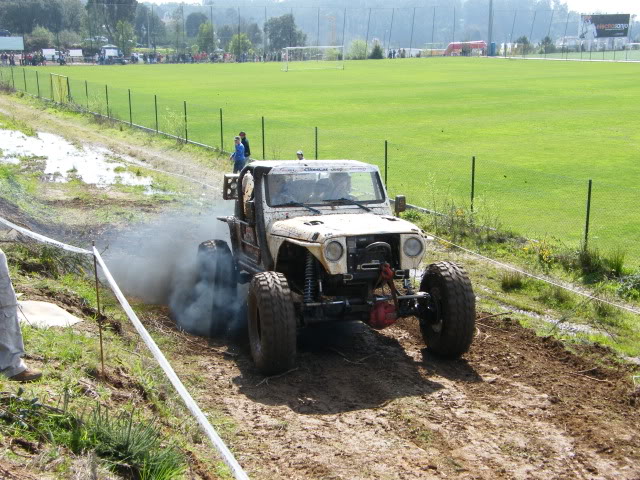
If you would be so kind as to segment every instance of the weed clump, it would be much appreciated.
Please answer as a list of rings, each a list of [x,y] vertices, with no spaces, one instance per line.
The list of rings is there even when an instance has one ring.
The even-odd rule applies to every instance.
[[[108,464],[111,469],[128,478],[137,479],[171,480],[180,476],[185,470],[185,457],[174,445],[164,443],[161,431],[155,424],[134,420],[134,412],[112,416],[98,404],[85,421],[84,413],[78,418],[68,411],[68,392],[65,392],[63,408],[51,407],[40,402],[37,398],[29,399],[21,397],[24,392],[21,388],[16,395],[4,393],[0,398],[0,432],[21,439],[21,444],[37,452],[42,441],[58,446],[66,447],[75,454],[93,452]]]
[[[501,286],[502,290],[506,292],[511,291],[522,289],[524,285],[524,276],[520,272],[516,271],[509,270],[503,272],[501,276]]]

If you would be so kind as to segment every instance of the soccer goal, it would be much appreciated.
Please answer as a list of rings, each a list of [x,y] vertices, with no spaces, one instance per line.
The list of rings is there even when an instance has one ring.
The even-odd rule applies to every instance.
[[[343,46],[307,46],[305,47],[287,47],[282,50],[282,71],[302,70],[323,69],[344,69],[344,50]]]
[[[50,82],[51,98],[54,102],[61,103],[69,103],[71,100],[69,89],[69,80],[67,76],[56,74],[50,74]]]

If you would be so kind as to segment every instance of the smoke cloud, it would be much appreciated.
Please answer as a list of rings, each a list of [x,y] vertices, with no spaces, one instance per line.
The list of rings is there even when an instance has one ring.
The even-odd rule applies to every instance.
[[[125,294],[151,304],[169,305],[172,316],[179,326],[190,333],[205,336],[220,336],[231,333],[240,328],[239,313],[244,302],[244,295],[236,294],[236,286],[227,284],[225,289],[215,285],[215,268],[221,269],[212,258],[198,253],[198,245],[206,240],[219,239],[229,243],[229,231],[227,225],[215,218],[232,214],[233,202],[221,202],[206,211],[193,213],[175,212],[158,217],[152,222],[119,234],[100,248],[109,247],[105,253],[105,260],[116,281]],[[230,279],[233,272],[222,271],[223,278]]]

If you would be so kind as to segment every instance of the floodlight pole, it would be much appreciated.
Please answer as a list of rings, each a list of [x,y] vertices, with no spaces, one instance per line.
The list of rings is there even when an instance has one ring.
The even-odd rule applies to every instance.
[[[552,27],[553,18],[554,16],[555,10],[552,10],[552,12],[550,20],[547,34],[547,38],[550,40],[551,40],[550,36],[550,32]],[[547,50],[545,46],[545,59],[547,55]]]
[[[316,45],[320,46],[320,9],[318,6],[317,13],[317,41]]]
[[[531,44],[533,43],[532,39],[533,31],[537,14],[537,10],[535,10],[530,32],[529,41],[530,45]]]
[[[412,26],[411,29],[410,41],[409,58],[411,58],[411,53],[413,37],[415,21],[415,17],[416,7],[414,7],[413,10]]]
[[[514,10],[514,16],[513,20],[511,33],[509,38],[509,42],[512,47],[513,43],[513,36],[516,20],[517,14],[517,10],[518,9]],[[506,46],[505,48],[505,57],[506,55]],[[511,55],[512,51],[511,53],[510,51],[510,57]]]
[[[392,36],[393,22],[394,22],[395,8],[392,8],[392,14],[390,28],[389,37],[387,45],[387,53],[390,49],[390,41]]]
[[[431,45],[431,56],[433,56],[433,48],[434,42],[435,26],[436,8],[434,5],[433,10],[432,28]]]
[[[365,53],[365,59],[367,58],[368,48],[369,29],[370,25],[371,9],[370,7],[369,9],[368,17],[367,30],[366,36]]]
[[[343,17],[343,28],[342,35],[343,55],[343,65],[344,63],[345,58],[345,54],[344,50],[346,46],[345,42],[345,38],[346,18],[347,10],[345,7]]]
[[[493,29],[493,0],[489,0],[489,5],[488,26],[488,45],[487,54],[491,53],[491,48]]]

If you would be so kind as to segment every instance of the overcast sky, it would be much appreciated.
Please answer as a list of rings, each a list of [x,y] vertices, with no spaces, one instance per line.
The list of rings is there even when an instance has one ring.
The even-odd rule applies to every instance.
[[[640,0],[564,0],[568,5],[571,10],[578,11],[582,13],[594,13],[598,12],[607,13],[628,13],[640,16]],[[232,5],[235,3],[242,5],[242,0],[235,2],[232,0],[223,0],[216,3],[222,6]],[[182,0],[183,3],[202,4],[201,0]],[[167,0],[143,0],[158,4],[167,3]],[[330,0],[326,3],[333,5],[340,3],[339,1]],[[304,5],[304,2],[299,3]],[[420,3],[418,0],[416,4]]]

